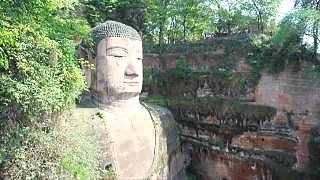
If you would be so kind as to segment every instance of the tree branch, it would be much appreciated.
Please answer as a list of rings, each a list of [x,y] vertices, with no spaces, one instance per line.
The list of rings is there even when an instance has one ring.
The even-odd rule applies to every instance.
[[[310,36],[317,39],[319,41],[320,41],[319,37],[317,37],[313,34],[305,33],[305,35]]]
[[[250,0],[252,1],[255,8],[258,14],[260,15],[260,10],[255,1],[256,0]]]

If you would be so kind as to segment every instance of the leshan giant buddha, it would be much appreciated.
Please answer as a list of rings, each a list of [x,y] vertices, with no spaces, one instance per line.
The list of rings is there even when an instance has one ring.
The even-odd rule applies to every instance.
[[[116,172],[118,179],[174,179],[181,178],[183,170],[183,157],[180,152],[176,125],[170,112],[164,108],[152,106],[148,106],[139,102],[139,93],[141,92],[143,79],[143,68],[142,63],[143,55],[141,38],[137,31],[131,27],[115,21],[108,21],[99,25],[93,29],[93,35],[96,42],[96,73],[95,82],[92,88],[95,101],[102,110],[106,122],[105,124],[110,144],[106,150],[110,152],[111,156],[111,163]]]

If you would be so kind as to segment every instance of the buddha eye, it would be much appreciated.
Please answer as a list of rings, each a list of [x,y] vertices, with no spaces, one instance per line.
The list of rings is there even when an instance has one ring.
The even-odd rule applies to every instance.
[[[143,58],[137,58],[137,60],[143,60]]]
[[[110,55],[117,58],[121,58],[125,56],[119,55]]]
[[[115,55],[117,54],[109,54],[111,55],[107,55],[112,57],[115,58],[122,58],[127,56],[121,55],[117,55],[119,54]]]
[[[107,56],[110,56],[114,58],[123,58],[128,56],[129,54],[128,55],[128,50],[125,48],[123,47],[113,46],[108,48],[107,47],[106,52]]]

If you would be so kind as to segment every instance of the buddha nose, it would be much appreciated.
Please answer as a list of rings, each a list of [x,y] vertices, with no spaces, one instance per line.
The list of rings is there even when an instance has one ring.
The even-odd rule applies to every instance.
[[[130,60],[127,65],[125,73],[126,77],[127,76],[135,77],[139,75],[138,72],[136,65],[132,60]]]

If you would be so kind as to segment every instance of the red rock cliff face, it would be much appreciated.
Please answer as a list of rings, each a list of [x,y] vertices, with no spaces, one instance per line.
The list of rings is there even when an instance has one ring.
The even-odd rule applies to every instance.
[[[244,148],[252,149],[254,148],[266,150],[271,150],[269,151],[276,150],[294,152],[297,144],[296,139],[292,138],[289,138],[277,135],[271,134],[261,134],[247,133],[233,138],[232,140],[232,144]]]
[[[309,149],[308,144],[310,137],[310,130],[318,124],[320,119],[320,81],[315,77],[310,74],[304,73],[301,71],[297,72],[293,72],[292,68],[288,68],[277,76],[267,75],[269,74],[263,74],[255,92],[255,98],[257,103],[277,108],[277,113],[270,125],[274,129],[287,131],[294,135],[297,139],[297,143],[295,147],[297,160],[295,167],[301,170],[309,170],[309,161],[313,158]]]
[[[320,104],[320,81],[316,78],[309,75],[303,72],[293,72],[290,67],[278,75],[263,74],[257,86],[255,93],[255,102],[252,104],[269,106],[276,109],[276,114],[268,120],[258,123],[258,129],[232,135],[231,143],[226,145],[221,148],[209,148],[205,151],[199,150],[199,144],[197,147],[193,146],[192,161],[194,169],[194,173],[201,179],[226,179],[230,180],[237,179],[317,179],[316,177],[312,177],[307,174],[313,167],[315,160],[320,153],[310,153],[320,149],[310,149],[311,130],[315,128],[319,124],[320,116],[319,110]],[[252,125],[252,121],[247,122]],[[209,139],[216,138],[211,136]],[[313,159],[313,164],[310,163]]]
[[[262,105],[275,108],[276,112],[274,116],[261,119],[249,119],[241,114],[239,117],[227,114],[221,115],[210,114],[208,115],[196,115],[192,123],[182,125],[182,134],[187,145],[197,142],[191,149],[190,154],[192,162],[193,171],[199,179],[225,179],[229,180],[238,179],[308,179],[309,176],[304,174],[312,169],[313,164],[319,159],[318,153],[311,153],[310,148],[310,131],[318,126],[320,118],[320,80],[303,70],[303,65],[301,71],[294,71],[294,68],[289,67],[281,73],[277,75],[271,75],[267,73],[263,73],[255,89],[253,97],[253,105]],[[201,56],[192,58],[188,57],[188,62],[195,70],[202,70],[215,65],[215,60],[207,60]],[[174,68],[177,57],[172,55],[166,57],[162,67],[170,68]],[[243,73],[250,71],[250,67],[241,65],[242,60],[235,70]],[[209,95],[216,95],[217,93],[208,82],[209,86],[205,88]],[[158,57],[153,56],[154,62],[160,62]],[[206,147],[207,151],[200,151],[201,147]],[[149,62],[148,68],[156,66]],[[238,126],[239,119],[243,125]],[[239,130],[244,127],[245,131]],[[178,91],[176,87],[173,91]],[[253,94],[248,94],[249,98]],[[312,149],[314,152],[320,151]]]
[[[289,68],[279,75],[275,76],[264,74],[258,84],[253,105],[263,105],[276,108],[276,114],[265,121],[256,123],[249,119],[243,126],[257,126],[257,129],[250,129],[246,132],[238,132],[239,128],[229,129],[223,130],[224,135],[219,134],[217,130],[210,130],[205,127],[199,129],[195,128],[184,128],[184,132],[189,135],[193,135],[193,138],[202,141],[202,145],[193,146],[193,150],[191,154],[194,173],[201,179],[289,179],[317,179],[307,175],[318,158],[319,153],[311,153],[310,145],[311,131],[318,125],[320,117],[319,115],[320,89],[320,81],[301,72],[297,73],[293,73]],[[244,116],[237,117],[224,115],[215,116],[213,113],[205,117],[197,117],[203,122],[214,125],[219,129],[229,126],[234,127],[234,124],[230,123],[230,119],[245,118]],[[196,151],[199,146],[211,147],[212,149],[208,148],[207,152],[200,151]],[[203,139],[207,139],[210,143],[204,143]],[[231,143],[227,141],[231,136]],[[319,151],[319,149],[313,149],[312,151]],[[227,131],[232,131],[227,136]],[[218,145],[214,142],[220,142]]]
[[[256,161],[231,155],[227,153],[218,153],[220,152],[202,150],[202,152],[198,152],[195,150],[192,157],[193,157],[192,161],[195,167],[194,171],[197,171],[197,174],[201,174],[199,179],[210,180],[245,180],[254,179],[269,180],[273,179],[272,172],[267,166],[260,162],[256,162]]]

